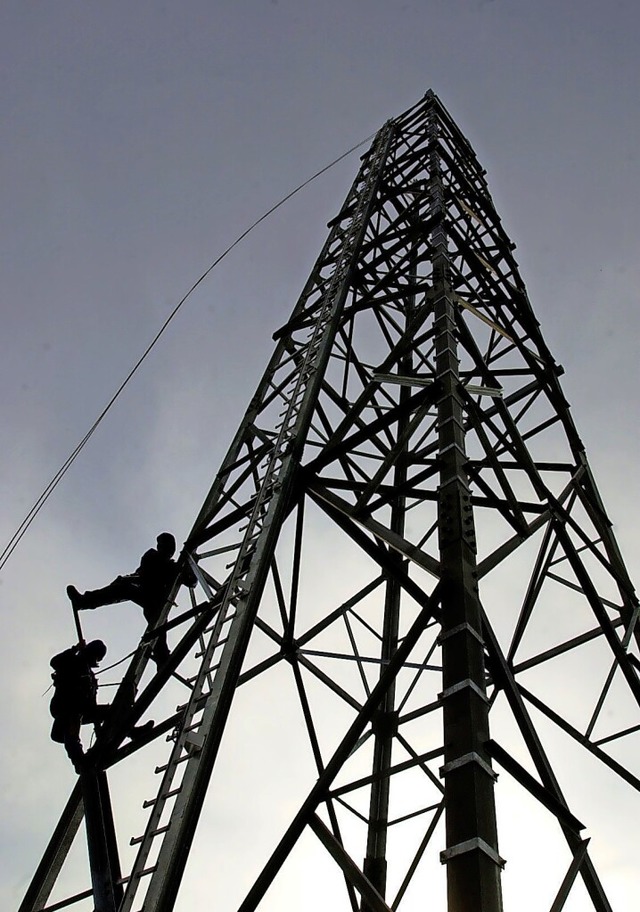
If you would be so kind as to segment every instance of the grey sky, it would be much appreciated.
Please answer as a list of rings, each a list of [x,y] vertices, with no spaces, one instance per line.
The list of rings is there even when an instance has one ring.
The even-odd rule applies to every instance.
[[[1,109],[4,126],[0,153],[1,358],[0,545],[7,541],[38,494],[83,435],[185,290],[237,235],[296,185],[434,88],[480,157],[549,346],[566,371],[563,383],[633,578],[639,553],[637,453],[640,121],[639,8],[635,2],[488,0],[391,0],[121,2],[5,0],[0,10]],[[271,333],[285,321],[358,166],[355,153],[290,202],[231,254],[194,295],[34,524],[0,578],[3,745],[0,749],[2,816],[15,822],[15,832],[0,841],[0,900],[15,908],[73,781],[64,753],[48,741],[48,659],[74,639],[65,584],[89,587],[135,567],[139,555],[164,527],[184,539],[271,350]],[[133,608],[122,606],[91,619],[91,634],[105,636],[114,659],[131,650],[143,627]]]

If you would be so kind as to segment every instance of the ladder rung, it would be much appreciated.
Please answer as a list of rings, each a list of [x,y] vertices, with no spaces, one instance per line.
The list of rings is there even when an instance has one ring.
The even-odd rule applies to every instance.
[[[135,875],[135,878],[138,879],[144,876],[154,873],[157,869],[157,864],[153,865],[148,868],[144,869]],[[118,880],[118,884],[124,885],[133,879],[131,875],[122,877]]]
[[[162,795],[156,796],[155,798],[144,801],[142,806],[144,810],[145,809],[152,807],[159,801],[165,801],[173,797],[178,794],[181,790],[182,786],[178,787],[169,791]]]
[[[215,622],[210,627],[206,628],[202,635],[210,634],[215,628]],[[227,623],[235,618],[235,611],[234,613],[226,617],[223,622],[223,625]]]
[[[166,825],[148,833],[138,837],[134,837],[130,839],[130,844],[131,846],[139,844],[143,842],[147,838],[153,838],[168,831],[170,824]]]
[[[215,649],[216,649],[223,645],[227,642],[228,637],[224,637],[217,642],[214,648]],[[196,659],[200,658],[205,654],[202,651],[195,654]],[[188,679],[191,680],[193,679]]]
[[[165,772],[169,768],[170,764],[168,763],[161,766],[155,768],[155,773],[157,774]],[[189,759],[189,755],[185,755],[174,761],[172,765],[176,766],[184,762]]]

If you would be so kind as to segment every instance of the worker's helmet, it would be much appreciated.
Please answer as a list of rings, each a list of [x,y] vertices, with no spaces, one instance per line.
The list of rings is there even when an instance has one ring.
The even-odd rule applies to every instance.
[[[107,648],[104,642],[100,640],[89,641],[84,650],[96,661],[100,661],[106,656]]]
[[[175,554],[176,546],[176,542],[175,538],[171,533],[163,532],[157,536],[157,543],[158,549],[171,555]]]

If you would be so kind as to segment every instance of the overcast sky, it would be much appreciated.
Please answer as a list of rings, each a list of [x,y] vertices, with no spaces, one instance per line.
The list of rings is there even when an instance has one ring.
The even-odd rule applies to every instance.
[[[321,0],[235,0],[164,2],[4,0],[0,6],[0,55],[3,133],[0,155],[1,357],[0,546],[7,542],[41,491],[85,433],[182,295],[220,253],[260,215],[304,180],[418,100],[429,87],[437,93],[478,153],[550,349],[567,371],[562,382],[633,578],[639,554],[637,457],[640,120],[639,7],[633,0]],[[271,334],[286,320],[358,167],[358,152],[321,177],[264,223],[215,270],[188,302],[34,523],[0,576],[2,700],[0,762],[1,817],[14,825],[0,840],[0,899],[4,908],[16,907],[75,778],[62,751],[48,740],[49,657],[73,641],[74,629],[64,589],[71,581],[84,590],[135,568],[139,556],[165,527],[184,540],[271,351]],[[114,659],[132,649],[143,627],[135,609],[120,607],[91,620],[90,635],[105,636]]]

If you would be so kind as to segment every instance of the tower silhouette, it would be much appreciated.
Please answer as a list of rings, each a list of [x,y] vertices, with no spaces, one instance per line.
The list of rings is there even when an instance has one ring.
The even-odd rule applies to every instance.
[[[481,169],[469,144],[435,94],[430,91],[414,106],[382,127],[371,145],[288,322],[274,333],[275,350],[185,544],[185,555],[199,581],[195,589],[174,592],[159,624],[170,633],[171,658],[158,669],[148,663],[154,632],[144,635],[114,700],[113,719],[99,734],[19,911],[86,907],[103,912],[169,912],[181,903],[185,868],[199,841],[207,844],[207,908],[245,912],[287,905],[384,912],[430,908],[450,912],[499,912],[504,906],[524,910],[617,909],[598,861],[612,848],[589,822],[614,791],[637,803],[640,714],[638,603],[558,379],[562,372],[543,339]],[[142,740],[125,741],[134,724],[151,708],[157,724]],[[128,845],[122,833],[136,815],[143,816],[141,830]],[[506,890],[505,858],[519,873]],[[85,832],[89,858],[71,847]],[[241,794],[256,816],[238,808]]]

